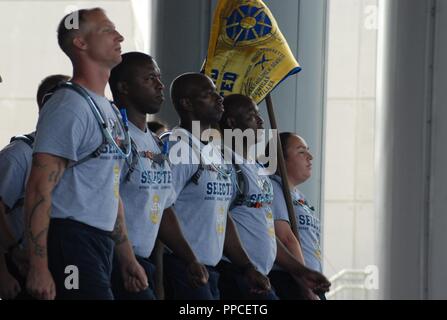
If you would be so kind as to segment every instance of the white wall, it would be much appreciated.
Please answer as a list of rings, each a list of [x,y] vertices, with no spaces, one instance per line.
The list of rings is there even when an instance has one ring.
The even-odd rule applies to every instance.
[[[0,34],[2,41],[0,53],[0,71],[3,81],[0,85],[0,149],[7,144],[11,136],[27,133],[34,130],[37,119],[37,106],[35,99],[37,88],[41,80],[51,74],[59,73],[71,75],[71,65],[68,59],[58,47],[56,35],[57,25],[64,15],[67,7],[75,5],[81,8],[101,7],[105,9],[109,17],[116,24],[117,30],[126,38],[122,45],[123,52],[136,49],[137,41],[140,37],[138,29],[134,24],[134,18],[130,0],[114,1],[61,1],[47,0],[45,1],[0,1],[0,19],[1,23]]]
[[[324,270],[327,275],[331,276],[345,269],[364,269],[369,265],[377,265],[375,254],[376,242],[374,227],[376,216],[374,208],[374,136],[376,97],[377,23],[378,15],[377,0],[332,0],[329,7],[328,78],[327,88],[328,92],[327,98],[325,158],[325,182],[323,186],[325,195]]]

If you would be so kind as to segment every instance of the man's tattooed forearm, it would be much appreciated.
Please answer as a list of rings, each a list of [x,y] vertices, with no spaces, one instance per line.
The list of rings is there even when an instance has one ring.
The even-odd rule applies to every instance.
[[[28,225],[29,230],[31,230],[31,223],[33,219],[33,217],[37,211],[38,208],[45,202],[45,198],[42,196],[40,196],[40,198],[33,206],[31,210],[31,212],[29,216]]]
[[[42,258],[46,257],[46,246],[41,244],[40,243],[40,239],[47,234],[48,230],[48,226],[42,230],[35,236],[33,234],[31,230],[29,230],[29,237],[31,244],[31,248],[34,254]]]
[[[34,217],[38,210],[41,205],[45,203],[45,198],[41,195],[40,198],[33,206],[30,213],[28,221],[28,236],[30,241],[31,247],[32,252],[37,256],[42,257],[42,258],[46,256],[46,249],[45,240],[43,240],[44,244],[42,246],[42,238],[46,239],[46,235],[48,231],[48,223],[46,223],[46,227],[35,235],[32,229],[32,222]],[[51,207],[45,212],[49,218],[51,212]]]
[[[63,165],[60,163],[58,163],[57,166],[57,170],[52,171],[49,175],[48,177],[48,181],[53,183],[56,184],[58,183],[62,175],[63,171]]]

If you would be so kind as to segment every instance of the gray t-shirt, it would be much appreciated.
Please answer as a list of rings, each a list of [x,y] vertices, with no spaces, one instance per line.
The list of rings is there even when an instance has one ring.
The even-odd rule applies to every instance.
[[[20,140],[16,140],[7,145],[4,149],[0,151],[0,197],[5,205],[12,210],[7,213],[6,217],[6,221],[13,233],[14,237],[18,240],[23,239],[24,231],[24,220],[23,201],[26,183],[31,169],[32,153],[32,147],[25,142]],[[35,137],[34,131],[30,136]]]
[[[232,208],[231,214],[236,225],[242,244],[251,260],[262,274],[267,275],[270,271],[276,258],[276,253],[277,249],[272,211],[270,205],[273,198],[273,192],[271,183],[268,177],[258,175],[259,164],[254,163],[244,163],[238,165],[242,172],[244,183],[243,198],[239,200],[244,202]]]
[[[176,192],[178,196],[174,206],[175,211],[185,237],[192,248],[200,263],[211,266],[216,266],[222,257],[228,209],[233,193],[233,187],[231,179],[228,175],[232,173],[230,165],[214,166],[207,165],[201,173],[196,185],[191,179],[196,172],[199,166],[198,164],[172,164],[173,181]],[[191,137],[193,150],[198,150],[205,145],[184,129],[176,128],[171,135],[177,135],[176,130],[182,132],[186,137]],[[191,150],[189,143],[183,140],[179,140],[171,149],[178,144],[184,144],[183,148]],[[217,171],[215,168],[219,169],[221,172]]]
[[[318,218],[315,214],[313,208],[309,206],[303,194],[295,187],[291,192],[292,200],[296,218],[298,225],[298,231],[304,257],[305,265],[314,270],[321,272],[322,270],[321,259],[320,236],[320,222]],[[275,220],[282,220],[290,222],[281,184],[281,178],[277,176],[273,176],[271,177],[274,193],[274,199],[272,207]]]
[[[137,162],[134,162],[132,158],[128,159],[123,169],[120,187],[120,192],[125,211],[125,218],[128,231],[128,235],[133,247],[135,254],[144,257],[148,257],[152,252],[158,232],[164,209],[170,207],[173,203],[175,199],[175,194],[172,182],[172,175],[170,167],[166,160],[160,164],[150,159],[156,154],[160,154],[161,150],[155,141],[151,133],[148,129],[144,132],[131,123],[129,123],[129,132],[138,152],[131,155],[137,158]],[[132,163],[134,163],[133,171],[130,174],[129,169]]]
[[[112,231],[116,221],[119,197],[119,184],[121,171],[124,160],[113,145],[107,144],[101,148],[99,157],[93,158],[78,165],[67,168],[52,194],[52,218],[66,218],[76,220],[105,231]],[[64,88],[55,92],[42,110],[38,122],[34,153],[46,153],[76,162],[85,158],[97,149],[105,141],[101,128],[85,98],[73,90]],[[112,137],[119,143],[123,142],[124,136],[119,120],[110,103],[107,99],[92,92],[88,91],[102,112],[111,131]]]

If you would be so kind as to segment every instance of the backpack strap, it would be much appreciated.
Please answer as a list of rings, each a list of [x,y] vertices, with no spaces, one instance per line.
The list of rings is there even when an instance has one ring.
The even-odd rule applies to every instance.
[[[162,134],[160,137],[158,136],[153,132],[148,129],[150,131],[153,138],[160,149],[161,152],[163,152],[164,143],[163,142],[161,139]]]
[[[169,152],[170,145],[169,142],[169,138],[172,133],[172,131],[165,131],[167,132],[163,132],[158,138],[160,144],[161,143],[162,147],[161,145],[162,154],[168,156]]]
[[[201,175],[205,168],[204,167],[202,163],[200,162],[196,171],[193,175],[190,180],[191,182],[197,185],[199,184],[199,180],[201,176]]]
[[[131,137],[131,151],[130,162],[126,160],[129,168],[127,174],[126,172],[125,181],[128,182],[129,182],[132,174],[134,171],[138,162],[138,157],[139,157],[137,148],[135,143]]]
[[[105,116],[100,108],[96,107],[95,103],[92,98],[84,88],[75,83],[71,82],[65,82],[57,85],[52,94],[56,91],[63,88],[69,89],[74,91],[78,93],[82,97],[86,100],[92,111],[98,123],[102,131],[107,127],[106,120]],[[67,168],[71,168],[79,165],[93,158],[97,158],[101,155],[101,151],[109,144],[106,138],[103,133],[103,140],[101,144],[91,153],[85,157],[77,161],[70,161]],[[120,113],[117,107],[113,103],[112,101],[109,101],[111,105],[113,110],[117,116],[117,119],[120,119]],[[96,110],[96,114],[93,110]]]
[[[236,206],[246,206],[252,208],[259,208],[263,207],[267,203],[271,203],[273,200],[273,194],[269,194],[268,196],[263,196],[260,200],[254,201],[248,198],[247,193],[248,195],[247,185],[240,165],[236,163],[233,158],[233,164],[235,168],[236,182],[235,182],[237,189],[237,194],[232,204],[231,203],[231,208],[234,208]],[[270,184],[271,182],[264,180],[263,183],[269,183]],[[263,166],[257,162],[256,164],[259,166]],[[264,191],[264,184],[262,188]]]
[[[10,139],[10,143],[11,143],[18,140],[21,141],[25,142],[31,149],[33,149],[34,139],[34,137],[30,134],[27,134],[23,135],[19,135],[15,136]]]
[[[69,81],[67,82],[61,82],[55,86],[45,94],[42,100],[42,104],[45,104],[54,94],[58,90],[64,88],[72,90],[76,92],[81,96],[85,98],[90,107],[92,108],[93,100],[84,89],[75,83]],[[104,136],[103,143],[90,154],[80,160],[76,161],[69,161],[67,168],[70,168],[81,164],[93,158],[96,158],[100,156],[101,152],[100,151],[108,144]],[[111,104],[115,112],[119,114],[119,111],[115,111],[116,107],[111,101]],[[101,118],[105,119],[100,109],[98,108]],[[97,122],[103,127],[99,121]]]
[[[14,142],[15,141],[22,141],[28,145],[31,149],[33,149],[34,139],[33,135],[29,134],[24,134],[26,135],[19,135],[15,136],[10,139],[10,143]],[[7,209],[6,212],[7,213],[11,212],[17,208],[22,207],[23,207],[24,203],[24,198],[22,197],[17,200],[12,207]]]
[[[163,133],[159,136],[159,139],[162,144],[162,153],[166,155],[166,157],[169,153],[169,138],[172,134],[172,131],[168,131]],[[200,162],[197,169],[190,179],[187,184],[191,183],[191,182],[197,185],[199,184],[199,180],[202,173],[205,168],[202,163],[201,160]],[[189,144],[192,149],[192,142],[190,138],[189,140]]]
[[[236,187],[236,196],[233,202],[231,203],[230,208],[231,209],[237,206],[243,205],[246,195],[246,186],[245,181],[241,167],[239,164],[235,163],[234,159],[234,155],[233,158],[233,165],[235,169],[234,172],[233,178],[234,182],[233,182]]]
[[[77,161],[69,161],[67,168],[72,168],[81,164],[89,160],[94,158],[98,158],[101,154],[101,150],[107,145],[107,142],[103,141],[103,143],[96,149],[91,153],[83,158]]]
[[[150,131],[153,138],[160,150],[160,153],[152,155],[151,159],[152,161],[161,165],[165,160],[169,162],[168,152],[165,151],[170,147],[164,145],[169,143],[169,140],[162,141],[161,138],[151,131]],[[135,143],[131,137],[131,152],[130,161],[127,161],[129,169],[125,177],[125,181],[129,183],[132,173],[134,172],[137,165],[140,154]]]

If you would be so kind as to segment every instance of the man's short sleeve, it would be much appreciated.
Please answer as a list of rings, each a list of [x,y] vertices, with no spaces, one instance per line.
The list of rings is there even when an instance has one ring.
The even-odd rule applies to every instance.
[[[176,165],[171,165],[172,173],[172,181],[176,197],[178,197],[183,189],[189,181],[198,168],[198,165],[186,164],[178,164]]]
[[[271,206],[273,213],[274,220],[282,220],[286,221],[290,223],[286,203],[281,185],[276,181],[272,179],[271,180],[273,188],[274,198],[273,202]]]
[[[174,188],[174,185],[169,194],[168,194],[164,209],[171,207],[174,203],[177,197],[177,195]]]
[[[10,154],[5,152],[0,152],[0,198],[8,208],[12,209],[15,203],[22,197],[25,179],[26,179],[26,168],[17,161],[17,159]]]
[[[83,98],[75,92],[68,89],[61,89],[55,93],[51,99],[47,102],[40,115],[37,127],[37,133],[35,142],[34,153],[46,153],[74,161],[79,161],[79,149],[87,130],[87,121],[89,121],[86,112],[86,108],[81,104],[86,104]]]

